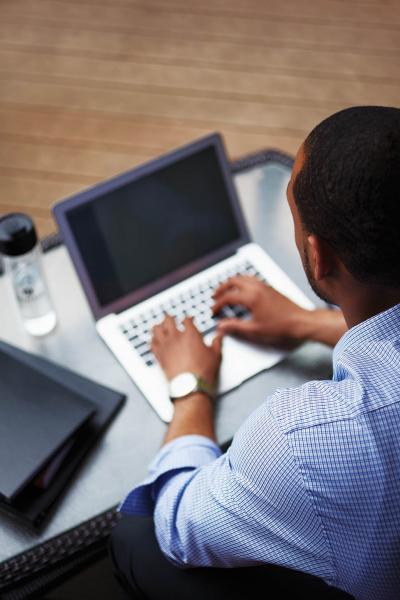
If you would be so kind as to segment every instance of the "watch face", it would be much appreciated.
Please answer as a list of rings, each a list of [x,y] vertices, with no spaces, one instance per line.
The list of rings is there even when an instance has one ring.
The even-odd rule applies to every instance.
[[[197,389],[197,381],[196,376],[192,373],[187,372],[176,376],[171,381],[169,386],[170,390],[170,398],[179,398],[185,396],[193,391]]]

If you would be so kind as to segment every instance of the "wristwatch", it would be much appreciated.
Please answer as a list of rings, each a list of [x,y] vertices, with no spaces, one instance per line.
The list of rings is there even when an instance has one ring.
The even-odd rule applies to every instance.
[[[198,392],[205,393],[210,399],[214,400],[216,391],[215,387],[205,382],[202,378],[191,372],[184,372],[172,378],[169,383],[169,396],[172,401],[186,397],[193,393]]]

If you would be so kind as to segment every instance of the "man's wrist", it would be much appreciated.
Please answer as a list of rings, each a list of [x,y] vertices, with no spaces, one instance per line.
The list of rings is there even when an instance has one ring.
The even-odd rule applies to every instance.
[[[318,316],[316,315],[317,311],[315,310],[307,310],[305,309],[298,313],[297,313],[293,320],[292,329],[293,338],[299,341],[306,341],[310,340],[315,341],[315,336],[317,335],[318,325]]]
[[[183,435],[203,435],[215,441],[214,418],[215,404],[206,394],[196,391],[187,396],[175,400],[174,405],[174,414],[164,440],[164,444],[174,439]]]

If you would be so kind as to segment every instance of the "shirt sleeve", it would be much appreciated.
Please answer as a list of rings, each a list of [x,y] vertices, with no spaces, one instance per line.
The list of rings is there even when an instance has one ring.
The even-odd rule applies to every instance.
[[[164,447],[151,468],[156,469],[144,485],[150,486],[151,492],[140,491],[142,498],[146,497],[146,507],[151,508],[153,502],[156,535],[163,553],[175,565],[183,567],[203,566],[224,567],[248,566],[272,563],[318,575],[330,583],[334,580],[329,548],[322,525],[286,439],[269,410],[267,401],[249,417],[236,434],[228,451],[223,456],[211,440],[197,436],[185,436]]]
[[[212,462],[222,454],[219,446],[207,437],[198,435],[186,435],[175,439],[161,448],[149,467],[149,476],[139,485],[134,488],[120,505],[119,510],[125,514],[149,516],[153,514],[159,491],[164,484],[171,478],[182,472],[188,472]]]

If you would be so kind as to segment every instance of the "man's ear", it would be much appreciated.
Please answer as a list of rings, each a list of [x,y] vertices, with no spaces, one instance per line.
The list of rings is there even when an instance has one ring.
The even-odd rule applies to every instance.
[[[307,239],[309,262],[310,267],[315,280],[320,281],[331,275],[335,268],[335,257],[331,247],[323,240],[314,234],[310,234]]]

